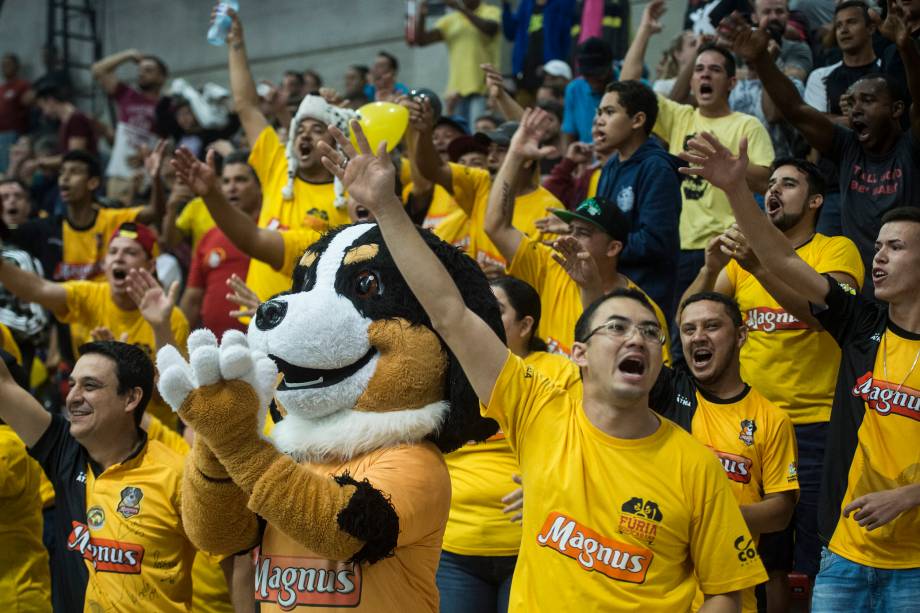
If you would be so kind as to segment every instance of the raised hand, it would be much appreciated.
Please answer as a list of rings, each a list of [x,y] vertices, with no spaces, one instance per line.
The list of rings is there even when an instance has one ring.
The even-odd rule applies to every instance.
[[[542,233],[546,234],[567,235],[570,231],[569,225],[554,214],[551,213],[545,217],[538,219],[534,222],[536,228]]]
[[[229,316],[237,318],[242,317],[251,317],[255,315],[256,311],[261,303],[255,292],[251,290],[239,276],[234,273],[226,282],[232,293],[226,294],[226,299],[240,306],[242,308],[228,312]]]
[[[736,11],[722,20],[718,27],[718,35],[730,45],[732,51],[744,59],[747,63],[751,64],[768,55],[768,48],[771,37],[766,28],[762,27],[752,29],[751,25],[746,18]]]
[[[319,147],[323,164],[334,176],[338,178],[351,197],[365,206],[376,215],[395,198],[395,168],[387,152],[387,144],[384,140],[379,144],[376,154],[371,151],[370,146],[358,121],[353,120],[350,126],[358,146],[358,151],[339,129],[333,127],[329,127],[329,132],[337,142],[340,150],[336,150],[324,142],[320,142]]]
[[[218,188],[218,183],[215,160],[215,150],[209,150],[206,157],[207,163],[200,162],[187,147],[181,147],[175,151],[174,159],[170,162],[176,173],[178,180],[190,188],[195,195],[203,196]]]
[[[169,325],[171,313],[178,297],[179,283],[174,281],[167,294],[149,271],[145,269],[133,269],[128,273],[127,284],[127,291],[129,296],[137,306],[143,318],[154,328]]]
[[[573,142],[568,145],[565,157],[575,163],[580,165],[589,163],[592,159],[593,155],[593,147],[590,143],[577,142]]]
[[[875,23],[879,32],[886,38],[894,43],[899,47],[909,41],[911,33],[907,23],[909,16],[907,10],[899,0],[888,0],[887,5],[888,9],[886,18],[883,22],[875,11],[870,11],[870,16]]]
[[[652,34],[656,34],[662,31],[662,26],[660,20],[666,11],[665,0],[654,0],[647,4],[643,12],[639,28],[647,29]]]
[[[144,168],[151,180],[156,180],[160,175],[165,158],[166,147],[167,143],[165,139],[160,139],[152,152],[148,152],[144,158]]]
[[[731,251],[727,251],[722,239],[722,235],[717,235],[710,240],[705,249],[704,254],[704,264],[707,269],[713,272],[717,272],[723,270],[728,264],[732,256]]]
[[[234,9],[227,8],[227,14],[231,19],[231,26],[226,37],[226,43],[228,46],[243,43],[243,32],[241,22],[237,13]],[[216,17],[217,4],[216,4],[211,13],[210,23],[212,23]]]
[[[432,131],[434,127],[434,113],[429,100],[425,97],[418,97],[402,96],[397,99],[397,103],[406,108],[409,112],[409,122],[410,128],[423,133]]]
[[[718,238],[721,239],[723,254],[728,255],[735,259],[742,268],[752,274],[756,274],[760,269],[760,262],[744,235],[741,231],[737,224],[733,224]]]
[[[123,332],[117,340],[109,328],[102,326],[91,329],[90,336],[93,341],[116,341],[124,343],[128,341],[129,336],[127,332]]]
[[[748,166],[747,139],[742,137],[737,157],[710,132],[702,132],[687,143],[688,150],[679,153],[678,157],[690,163],[690,167],[680,167],[680,172],[687,175],[699,176],[708,181],[715,187],[726,190],[746,184],[746,174]]]
[[[556,153],[556,148],[551,146],[540,146],[541,142],[546,136],[551,120],[550,114],[545,110],[538,108],[530,108],[525,110],[519,126],[510,142],[509,149],[509,154],[514,154],[526,160],[536,160],[551,156]]]
[[[490,64],[486,63],[479,66],[484,72],[488,95],[490,102],[494,103],[497,98],[504,93],[504,80],[499,70]]]
[[[587,251],[583,249],[576,239],[570,236],[563,236],[555,241],[554,246],[555,251],[552,255],[554,260],[561,265],[566,272],[579,287],[590,290],[594,290],[601,287],[602,282],[597,264]]]

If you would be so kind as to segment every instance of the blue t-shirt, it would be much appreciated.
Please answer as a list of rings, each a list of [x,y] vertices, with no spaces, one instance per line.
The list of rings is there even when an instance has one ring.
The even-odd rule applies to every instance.
[[[566,133],[576,135],[578,142],[592,143],[592,125],[594,116],[603,96],[603,92],[593,93],[589,84],[582,76],[570,82],[565,88],[564,111],[564,119],[562,125],[562,131]]]

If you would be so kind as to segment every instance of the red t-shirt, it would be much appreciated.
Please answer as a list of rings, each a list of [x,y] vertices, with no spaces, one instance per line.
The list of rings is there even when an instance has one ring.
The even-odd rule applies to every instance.
[[[14,131],[21,134],[28,131],[29,115],[28,108],[21,100],[31,87],[30,83],[23,79],[14,79],[0,84],[0,132]]]
[[[58,149],[60,153],[64,154],[70,151],[68,144],[71,137],[83,137],[86,141],[86,145],[83,149],[93,154],[97,154],[97,142],[93,126],[92,120],[84,114],[76,110],[66,121],[61,122],[58,132]]]
[[[155,112],[157,101],[149,98],[137,90],[119,81],[112,98],[116,106],[118,121],[135,127],[148,132],[153,132],[155,120]]]
[[[209,329],[219,338],[228,329],[246,330],[246,326],[238,320],[229,316],[230,310],[235,310],[239,307],[225,298],[228,291],[226,282],[234,273],[244,279],[248,269],[250,258],[236,248],[219,228],[214,227],[203,235],[196,248],[191,264],[188,280],[188,287],[203,289],[203,297],[201,309],[201,325]]]

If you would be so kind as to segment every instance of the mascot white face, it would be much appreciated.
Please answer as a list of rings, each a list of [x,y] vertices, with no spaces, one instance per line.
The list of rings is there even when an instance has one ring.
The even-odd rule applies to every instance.
[[[337,439],[329,442],[348,457],[360,450],[430,437],[446,450],[480,435],[484,426],[467,381],[431,327],[425,314],[400,275],[375,224],[352,225],[330,233],[305,252],[295,271],[291,290],[262,304],[248,329],[249,347],[263,351],[275,361],[282,376],[275,394],[286,415],[273,436],[277,445],[288,453],[315,456],[319,437]],[[450,247],[427,238],[447,266],[460,276],[470,276],[475,287],[489,291],[483,276]],[[484,307],[489,319],[498,312],[488,302]],[[453,441],[456,436],[469,438]]]
[[[368,264],[374,247],[367,245],[352,248],[353,243],[373,227],[370,223],[350,227],[335,236],[320,256],[308,252],[301,261],[311,276],[309,289],[278,296],[264,303],[250,325],[248,335],[251,347],[265,351],[276,362],[283,377],[276,391],[276,397],[288,413],[300,413],[312,417],[320,417],[354,407],[370,382],[380,357],[369,338],[369,329],[373,321],[356,308],[355,301],[374,297],[372,293],[381,292],[380,281],[372,270],[364,266],[354,278],[354,285],[341,294],[336,287],[347,280],[337,278],[348,273],[348,267],[342,264]]]

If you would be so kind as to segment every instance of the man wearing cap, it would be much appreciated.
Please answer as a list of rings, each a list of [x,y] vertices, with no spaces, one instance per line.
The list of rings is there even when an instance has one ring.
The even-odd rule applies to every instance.
[[[413,154],[419,170],[425,178],[442,186],[451,194],[470,220],[468,252],[488,274],[501,274],[506,263],[506,259],[485,233],[484,220],[492,183],[492,177],[502,165],[513,135],[518,127],[518,122],[506,122],[492,132],[475,134],[474,138],[488,145],[487,170],[443,162],[435,153],[430,136],[432,121],[430,105],[409,102],[411,128],[418,143]],[[539,184],[538,160],[527,160],[525,172],[521,172],[508,187],[515,204],[513,226],[536,240],[543,238],[535,222],[545,216],[546,208],[563,208],[560,201]],[[544,154],[549,154],[549,148],[543,148]]]
[[[582,202],[574,212],[559,209],[551,211],[570,226],[571,234],[555,242],[559,253],[522,232],[514,223],[517,203],[507,197],[520,174],[526,174],[524,163],[539,159],[544,150],[539,146],[547,114],[538,109],[526,111],[520,128],[511,140],[510,147],[492,187],[484,220],[485,233],[508,263],[507,272],[533,286],[540,295],[542,314],[537,334],[546,341],[549,351],[570,356],[575,340],[575,324],[584,309],[580,288],[565,270],[575,264],[574,251],[586,251],[606,293],[621,288],[641,289],[618,270],[618,259],[629,237],[629,222],[619,208],[608,203],[591,198]],[[667,330],[668,326],[661,309],[651,301],[662,329]],[[670,363],[669,345],[665,343],[662,351],[666,363]]]
[[[609,45],[599,38],[590,38],[578,47],[576,54],[577,67],[581,75],[566,86],[562,130],[567,142],[576,141],[592,143],[592,124],[596,110],[602,99],[605,87],[614,77],[612,65],[613,58]]]
[[[558,59],[547,62],[542,69],[543,75],[542,86],[547,87],[558,87],[564,89],[572,79],[572,71],[570,66],[565,61]]]
[[[227,37],[230,80],[235,106],[248,141],[252,146],[249,163],[255,170],[263,189],[263,203],[258,223],[260,227],[279,230],[309,227],[319,231],[350,223],[343,194],[321,162],[317,147],[320,141],[335,146],[326,129],[331,124],[347,131],[347,121],[355,115],[352,110],[331,106],[320,96],[306,96],[300,104],[288,130],[288,143],[283,143],[260,109],[259,99],[248,63],[242,28],[238,15],[231,11],[232,25]],[[290,279],[279,274],[265,263],[252,260],[246,282],[262,300],[290,287]]]
[[[104,327],[113,337],[140,347],[151,357],[158,348],[170,344],[184,349],[189,330],[187,320],[180,310],[174,306],[178,286],[174,284],[167,294],[153,277],[158,249],[155,234],[145,225],[126,221],[111,235],[103,265],[105,281],[70,281],[59,283],[45,280],[34,274],[0,261],[0,284],[23,301],[38,303],[51,312],[61,323],[78,324],[90,332]],[[156,394],[149,407],[152,414],[168,424],[176,424],[175,416]],[[87,340],[74,338],[75,344]]]
[[[485,86],[479,67],[483,63],[496,64],[500,61],[498,32],[501,15],[499,8],[476,0],[448,0],[444,3],[455,10],[437,20],[434,30],[426,30],[427,0],[423,0],[418,7],[419,14],[415,22],[415,45],[423,46],[442,41],[447,45],[449,71],[446,92],[459,96],[456,113],[466,119],[469,124],[485,111]]]

